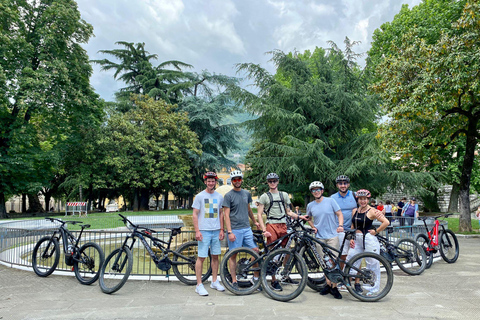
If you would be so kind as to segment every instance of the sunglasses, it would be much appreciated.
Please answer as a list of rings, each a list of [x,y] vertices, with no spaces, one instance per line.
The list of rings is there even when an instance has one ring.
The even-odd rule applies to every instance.
[[[346,182],[339,182],[336,184],[341,185],[347,185],[350,183]]]
[[[320,192],[324,189],[319,188],[317,189],[312,189],[311,191],[312,193],[316,192]]]
[[[271,183],[275,183],[279,181],[277,180],[269,180],[266,182]]]
[[[232,181],[235,182],[240,181],[243,179],[241,178],[233,178]]]

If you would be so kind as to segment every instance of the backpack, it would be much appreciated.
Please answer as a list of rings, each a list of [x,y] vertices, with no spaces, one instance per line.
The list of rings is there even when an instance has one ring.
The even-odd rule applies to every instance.
[[[267,219],[274,220],[281,220],[286,217],[285,213],[286,213],[285,201],[283,196],[283,192],[279,191],[280,200],[273,200],[273,196],[272,196],[271,192],[267,192],[267,197],[268,195],[269,199],[270,204],[267,210],[264,209],[264,213],[266,214],[267,218]],[[282,212],[284,211],[284,215],[283,216],[279,218],[269,217],[269,215],[270,211],[274,204],[274,202],[278,203],[278,204],[280,208],[280,212]],[[283,211],[282,210],[283,207]]]

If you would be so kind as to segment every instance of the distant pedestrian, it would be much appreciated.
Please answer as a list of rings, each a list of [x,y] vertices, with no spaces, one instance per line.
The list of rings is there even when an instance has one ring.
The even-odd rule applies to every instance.
[[[385,216],[391,223],[392,216],[392,212],[393,208],[392,204],[390,200],[387,200],[386,203],[385,208]]]
[[[399,217],[400,221],[400,226],[404,226],[405,224],[405,223],[402,212],[405,205],[407,201],[406,197],[404,197],[398,202],[397,207],[397,217]]]
[[[476,216],[479,221],[479,232],[480,230],[480,205],[476,211]]]

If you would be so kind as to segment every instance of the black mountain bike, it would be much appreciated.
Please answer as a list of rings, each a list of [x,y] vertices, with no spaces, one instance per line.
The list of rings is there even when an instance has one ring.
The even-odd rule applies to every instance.
[[[79,247],[80,239],[85,228],[89,228],[91,225],[80,225],[81,229],[78,239],[67,229],[66,225],[69,224],[75,225],[83,222],[75,221],[64,221],[60,219],[52,218],[45,218],[53,222],[60,222],[59,228],[54,231],[52,235],[43,237],[38,241],[33,250],[32,257],[32,265],[35,272],[38,276],[45,277],[50,275],[56,268],[60,259],[60,237],[62,240],[62,244],[65,262],[66,265],[72,266],[76,277],[80,283],[87,285],[94,283],[99,278],[99,272],[104,261],[104,253],[100,246],[95,243],[91,242],[86,243]]]
[[[414,239],[404,238],[397,240],[395,244],[391,243],[388,238],[378,235],[376,236],[380,243],[380,254],[392,264],[395,261],[398,267],[407,274],[414,275],[419,275],[426,269],[427,263],[427,257],[424,250]]]
[[[275,277],[282,289],[282,295],[273,295],[269,294],[274,290],[271,286],[271,282],[262,282],[259,276],[261,272],[263,259],[267,257],[270,252],[282,248],[282,243],[286,240],[285,248],[290,248],[292,244],[295,240],[297,227],[300,222],[287,220],[290,229],[287,234],[267,245],[264,239],[262,231],[258,230],[253,230],[254,240],[259,246],[259,254],[250,248],[242,247],[228,251],[223,257],[220,268],[220,275],[224,286],[231,292],[237,295],[245,295],[253,293],[261,286],[269,296],[277,300],[286,301],[293,299],[301,293],[307,282],[306,269],[301,260],[298,255],[290,254],[294,259],[289,270],[290,273],[297,263],[302,265],[298,267],[300,270],[300,276],[295,275],[295,280],[289,277],[289,273]],[[233,284],[229,261],[231,257],[235,257],[235,276],[237,285]],[[270,268],[267,272],[272,276],[273,268]],[[281,259],[286,262],[285,257]],[[286,249],[289,253],[290,249]]]
[[[188,285],[192,285],[196,284],[195,266],[198,254],[198,245],[197,241],[193,241],[187,242],[178,247],[175,251],[170,248],[173,238],[177,235],[181,233],[181,227],[176,228],[172,228],[168,242],[155,237],[151,234],[158,232],[147,228],[136,225],[119,213],[119,215],[126,226],[133,230],[125,239],[121,247],[116,249],[108,255],[100,272],[100,286],[103,292],[110,294],[119,290],[127,281],[133,267],[133,258],[132,251],[136,242],[137,238],[143,243],[151,258],[160,270],[167,272],[172,268],[175,275],[180,281]],[[212,272],[210,262],[207,262],[207,271],[202,274],[202,281],[206,281]],[[155,247],[158,249],[156,254],[151,247]],[[151,241],[152,246],[148,243],[147,238]]]
[[[310,233],[303,225],[300,225],[304,232],[299,233],[298,245],[302,247],[300,250],[300,256],[304,258],[309,270],[309,277],[313,276],[316,269],[319,277],[325,275],[332,283],[344,284],[351,295],[362,301],[369,302],[378,301],[387,295],[393,286],[394,275],[390,263],[383,257],[375,253],[365,252],[355,255],[348,261],[344,261],[340,257],[343,247],[347,240],[354,239],[356,230],[346,231],[344,240],[339,250],[323,243],[313,236]],[[264,266],[275,258],[275,254],[271,254],[270,257],[264,259]],[[320,257],[315,244],[319,244],[323,252],[323,259]],[[358,291],[354,290],[354,285],[358,280],[361,285],[362,289]],[[380,273],[375,272],[376,266],[380,268]],[[344,265],[344,270],[339,269],[342,262]]]

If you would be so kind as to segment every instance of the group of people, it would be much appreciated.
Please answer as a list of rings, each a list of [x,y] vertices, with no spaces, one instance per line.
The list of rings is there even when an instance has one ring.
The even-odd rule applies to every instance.
[[[348,260],[356,254],[366,251],[380,254],[380,245],[375,235],[386,229],[389,223],[383,212],[372,207],[369,203],[372,194],[366,189],[359,190],[355,193],[350,190],[350,179],[342,174],[335,179],[338,192],[329,197],[324,196],[324,185],[319,181],[314,181],[308,186],[314,200],[307,205],[305,216],[301,214],[298,207],[292,213],[290,200],[287,193],[278,190],[279,176],[275,173],[269,173],[266,178],[270,190],[261,195],[256,203],[258,211],[256,217],[251,209],[252,197],[249,191],[242,189],[243,173],[237,169],[230,173],[233,189],[223,196],[215,190],[217,175],[213,172],[208,172],[203,176],[206,189],[196,196],[193,205],[193,219],[196,240],[198,241],[198,257],[196,265],[197,286],[194,291],[203,296],[209,295],[201,280],[204,259],[208,256],[209,247],[211,252],[212,281],[209,287],[219,291],[226,290],[218,281],[219,256],[221,252],[220,241],[225,238],[224,229],[227,233],[229,250],[239,247],[247,247],[259,252],[255,242],[249,219],[263,232],[268,244],[287,234],[286,216],[297,219],[308,221],[318,240],[339,250],[347,230],[356,229],[356,238],[343,248],[341,259]],[[336,284],[327,279],[327,284],[319,294],[324,295],[332,294],[337,300],[343,298]],[[380,279],[380,267],[378,262],[366,260],[367,266],[379,274],[376,279]],[[234,256],[229,262],[229,269],[232,273],[232,281],[234,286],[236,279],[234,272],[236,260]],[[276,279],[272,279],[272,289],[282,291],[281,285]],[[355,283],[355,291],[363,291],[360,283]],[[374,219],[382,223],[376,229],[373,225]],[[323,250],[318,246],[318,253],[323,257]],[[369,290],[378,290],[378,284]],[[266,222],[263,221],[263,214],[266,214]]]

